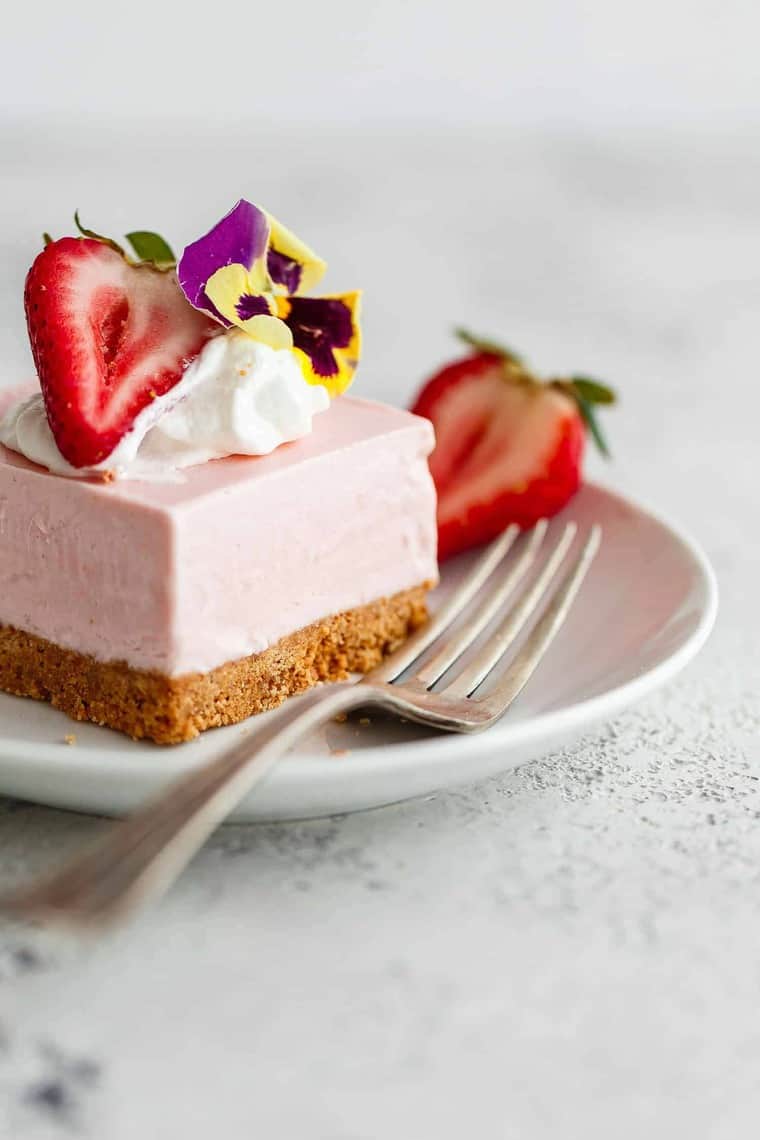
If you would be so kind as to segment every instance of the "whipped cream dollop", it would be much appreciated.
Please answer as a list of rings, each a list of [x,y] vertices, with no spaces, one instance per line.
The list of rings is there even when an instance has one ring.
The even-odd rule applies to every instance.
[[[37,393],[10,408],[0,420],[0,443],[57,474],[79,478],[107,472],[120,479],[176,480],[181,469],[231,455],[265,455],[284,443],[309,435],[314,415],[329,408],[330,398],[324,386],[308,384],[291,350],[274,350],[241,332],[231,331],[210,340],[185,370],[180,381],[171,391],[156,399],[138,415],[132,428],[105,461],[93,468],[75,468],[62,457],[50,430],[41,393]]]

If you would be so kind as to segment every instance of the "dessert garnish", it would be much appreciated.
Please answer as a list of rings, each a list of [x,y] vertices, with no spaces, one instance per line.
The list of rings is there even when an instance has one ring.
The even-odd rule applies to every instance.
[[[133,231],[125,237],[130,249],[74,220],[80,236],[54,239],[44,234],[45,246],[28,273],[25,290],[27,326],[42,393],[11,409],[0,423],[0,441],[62,474],[145,475],[230,454],[261,454],[311,430],[311,417],[349,387],[359,359],[358,292],[318,298],[302,295],[322,278],[327,265],[296,236],[260,208],[242,199],[209,233],[187,247],[177,263],[170,245],[154,231]]]
[[[341,394],[349,386],[358,361],[360,342],[358,320],[359,292],[314,298],[301,295],[320,281],[327,264],[273,217],[251,203],[242,199],[210,232],[186,248],[177,267],[178,282],[190,303],[228,328],[236,326],[270,347],[293,349],[307,381],[325,385],[332,396]]]
[[[512,522],[526,528],[562,509],[581,485],[583,455],[587,430],[604,456],[609,452],[597,420],[597,407],[615,403],[616,393],[605,384],[580,374],[542,380],[512,350],[459,329],[456,333],[472,352],[436,372],[419,393],[411,410],[433,421],[437,442],[429,462],[438,495],[439,560],[494,538]]]
[[[134,424],[140,412],[179,383],[185,369],[217,331],[214,322],[188,305],[172,273],[156,269],[151,263],[131,263],[122,252],[100,238],[65,237],[49,243],[35,261],[26,279],[25,304],[30,342],[52,434],[63,457],[75,468],[94,467],[106,460]]]

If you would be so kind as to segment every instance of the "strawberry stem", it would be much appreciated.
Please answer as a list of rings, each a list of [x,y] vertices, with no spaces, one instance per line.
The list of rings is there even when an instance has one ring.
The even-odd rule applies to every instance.
[[[497,342],[476,335],[461,327],[456,327],[453,334],[470,347],[479,352],[500,357],[515,364],[523,364],[522,358],[511,349]]]
[[[581,415],[598,449],[605,459],[609,459],[611,455],[608,445],[599,425],[594,408],[593,404],[578,394],[575,398]]]
[[[606,458],[610,458],[611,453],[597,418],[596,407],[600,405],[607,406],[614,404],[617,399],[616,393],[608,386],[587,376],[575,375],[566,380],[562,379],[553,381],[553,386],[562,391],[575,401],[584,422],[601,454]]]
[[[108,246],[125,258],[126,256],[124,249],[112,239],[104,236],[92,230],[82,226],[79,217],[78,210],[76,210],[74,216],[75,225],[81,235],[98,241]]]
[[[590,377],[579,375],[573,375],[570,379],[576,390],[592,404],[610,405],[615,403],[617,399],[615,391],[606,385]]]

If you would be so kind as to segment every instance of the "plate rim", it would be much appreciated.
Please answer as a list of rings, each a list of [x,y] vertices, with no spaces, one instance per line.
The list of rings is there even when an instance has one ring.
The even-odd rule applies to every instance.
[[[684,528],[674,523],[666,514],[596,480],[587,480],[584,486],[600,491],[619,505],[641,513],[670,533],[683,547],[700,572],[705,598],[697,626],[679,648],[638,676],[604,692],[559,709],[537,714],[512,722],[506,719],[483,733],[468,734],[469,739],[518,747],[539,738],[569,734],[615,714],[672,680],[702,649],[714,627],[719,607],[719,590],[716,574],[700,543]],[[426,739],[363,747],[351,757],[358,775],[393,774],[398,766],[410,764],[410,750],[416,766],[426,769],[447,758],[453,749],[461,747],[462,733],[442,733]],[[121,759],[138,772],[159,767],[168,780],[207,761],[202,755],[194,765],[191,751],[204,737],[168,749],[148,743],[146,750]],[[0,761],[23,759],[41,772],[61,763],[61,741],[42,743],[15,736],[3,735],[0,729]],[[338,772],[334,759],[315,752],[304,752],[287,758],[271,775],[279,783],[299,783],[306,777],[328,780]],[[68,749],[64,770],[70,777],[82,777],[101,772],[108,761],[96,749]],[[108,743],[107,753],[119,753],[118,743]]]

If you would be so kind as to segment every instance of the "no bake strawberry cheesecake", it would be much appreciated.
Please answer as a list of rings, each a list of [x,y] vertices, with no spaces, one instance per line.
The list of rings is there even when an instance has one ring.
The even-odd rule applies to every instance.
[[[358,293],[309,297],[327,267],[308,247],[266,212],[243,199],[207,234],[187,247],[177,261],[164,239],[146,231],[127,235],[133,253],[78,224],[79,236],[47,241],[28,274],[24,306],[39,383],[0,395],[0,690],[49,701],[72,716],[166,744],[187,740],[209,727],[234,723],[318,682],[370,669],[426,619],[426,592],[437,581],[435,493],[426,461],[434,442],[430,422],[409,413],[344,395],[355,373],[360,345]]]

